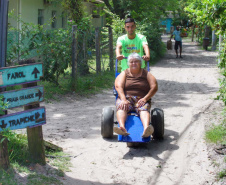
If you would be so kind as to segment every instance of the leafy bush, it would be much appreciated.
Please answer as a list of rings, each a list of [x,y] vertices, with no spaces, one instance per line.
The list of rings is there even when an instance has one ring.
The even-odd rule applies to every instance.
[[[215,126],[217,125],[213,125],[211,129],[210,130],[206,132],[206,136],[207,140],[208,140],[214,143],[219,144],[226,144],[225,142],[226,136],[226,123],[224,124],[223,122],[222,124]]]
[[[161,34],[162,34],[160,26],[159,26],[157,21],[155,24],[155,21],[151,22],[151,23],[144,19],[144,20],[137,23],[137,27],[138,31],[139,32],[147,37],[147,40],[149,45],[151,56],[151,61],[155,60],[160,57],[163,56],[166,50],[166,48],[163,42],[162,43]]]
[[[43,62],[44,72],[44,77],[43,79],[54,83],[58,85],[59,76],[62,74],[65,75],[65,70],[71,65],[72,43],[72,25],[76,24],[72,21],[68,21],[68,25],[67,28],[63,28],[51,30],[44,29],[52,22],[42,26],[31,23],[26,23],[18,19],[16,20],[21,22],[21,29],[17,29],[9,26],[8,38],[7,61],[8,65],[15,65],[18,60],[34,59],[39,62]],[[82,54],[84,33],[88,30],[90,30],[90,25],[89,27],[90,17],[85,17],[77,24],[78,30],[78,55],[79,57],[78,62],[78,66],[80,73],[84,73],[85,66],[87,74],[87,61],[85,61]],[[93,38],[88,38],[87,43],[88,41]]]
[[[0,114],[4,114],[4,110],[6,110],[8,106],[8,103],[6,103],[3,101],[3,97],[1,94],[0,99]]]
[[[218,65],[221,70],[222,78],[218,81],[220,81],[220,87],[219,91],[220,95],[217,97],[222,100],[225,104],[226,106],[226,39],[225,39],[221,47],[222,47],[222,51],[221,49],[220,54],[219,59],[220,57],[220,63]]]
[[[141,20],[143,21],[136,20],[137,29],[136,32],[145,35],[147,38],[147,42],[148,40],[151,56],[151,61],[152,61],[164,55],[164,54],[166,50],[165,45],[162,43],[161,38],[161,29],[158,23],[158,21],[152,20],[152,22],[149,21],[151,20],[145,19]],[[116,46],[116,42],[119,36],[126,34],[124,27],[125,27],[125,20],[121,19],[120,18],[120,17],[110,12],[107,13],[112,17],[112,21],[110,26],[112,27],[113,33],[114,46]],[[105,29],[103,33],[104,34],[108,34],[107,29]]]

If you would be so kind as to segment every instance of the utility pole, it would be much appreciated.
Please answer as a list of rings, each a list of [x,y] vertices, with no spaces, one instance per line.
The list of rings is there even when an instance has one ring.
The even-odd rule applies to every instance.
[[[6,67],[6,59],[7,41],[7,34],[8,16],[8,5],[9,1],[7,0],[0,0],[0,67]],[[8,151],[8,142],[7,138],[4,138],[0,132],[0,139],[1,141],[4,140],[3,142],[0,142],[0,169],[2,168],[6,170],[8,169],[10,165]],[[5,88],[0,88],[0,92],[5,91]],[[4,111],[5,114],[7,114],[7,111]],[[0,117],[2,116],[1,114]]]
[[[0,67],[6,67],[6,57],[7,41],[7,33],[8,17],[8,6],[9,0],[0,0],[0,31]]]

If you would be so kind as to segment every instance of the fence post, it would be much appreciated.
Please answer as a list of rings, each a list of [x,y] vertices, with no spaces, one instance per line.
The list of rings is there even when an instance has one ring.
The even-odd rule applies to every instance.
[[[77,25],[73,25],[72,28],[72,77],[73,83],[75,86],[76,81],[77,71]]]
[[[113,71],[114,69],[114,65],[113,60],[114,62],[113,56],[114,58],[113,49],[113,38],[112,29],[113,28],[109,27],[109,60],[110,58],[109,62],[110,66],[110,71]]]
[[[0,148],[0,169],[3,169],[7,170],[9,168],[10,164],[9,160],[8,147],[8,141],[6,137],[2,143],[1,141]],[[3,137],[0,133],[0,142],[3,138]]]
[[[101,67],[100,52],[100,30],[98,26],[95,30],[95,36],[96,42],[95,46],[96,50],[96,69],[97,73],[101,72]]]
[[[84,59],[83,60],[84,62],[82,63],[87,64],[87,32],[83,32],[85,33],[82,35],[84,35],[83,40],[83,55]]]
[[[6,67],[6,59],[7,41],[7,34],[8,16],[8,0],[0,0],[0,40],[0,67]],[[0,168],[7,169],[8,169],[10,165],[9,161],[8,148],[8,141],[6,137],[2,143],[1,141],[3,138],[4,137],[0,134]],[[5,88],[0,88],[0,92],[5,91]],[[5,111],[5,114],[7,114],[7,111]]]
[[[214,51],[216,50],[216,40],[217,42],[216,37],[215,30],[213,30],[212,33],[212,45],[211,50]]]
[[[193,43],[194,39],[194,31],[195,27],[196,26],[192,25],[192,38],[191,40]]]
[[[222,46],[223,36],[221,35],[219,35],[219,55],[220,55],[222,48],[223,50]],[[218,58],[218,64],[222,63],[221,62],[221,58],[219,56]]]
[[[27,131],[27,135],[29,152],[32,160],[35,162],[45,165],[46,164],[45,157],[44,142],[43,137],[42,126],[36,126],[38,127],[29,128],[28,126]],[[36,104],[28,105],[24,106],[24,110],[32,109],[35,108],[40,107],[40,104],[38,103],[34,103]],[[37,82],[35,82],[31,83],[23,84],[22,87],[25,88],[30,87],[37,86]],[[35,63],[35,61],[31,60],[27,60],[29,61],[19,61],[19,63],[20,65],[32,63]]]

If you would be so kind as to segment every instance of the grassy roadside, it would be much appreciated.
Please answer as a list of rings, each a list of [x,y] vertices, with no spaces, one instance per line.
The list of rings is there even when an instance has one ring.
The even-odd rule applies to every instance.
[[[222,115],[224,119],[223,120],[220,124],[212,124],[212,126],[206,131],[205,136],[206,141],[210,143],[214,143],[217,147],[218,148],[220,153],[222,152],[223,162],[225,164],[217,164],[217,162],[215,162],[217,167],[221,166],[219,165],[225,166],[226,162],[226,158],[224,150],[226,149],[226,109],[225,107],[222,113],[224,115]],[[217,179],[220,180],[224,178],[226,178],[226,168],[221,168],[219,172],[217,174]]]
[[[8,147],[10,164],[10,168],[6,171],[0,169],[0,185],[16,185],[20,184],[43,185],[43,184],[48,185],[52,184],[59,185],[64,184],[60,181],[64,176],[64,172],[69,171],[69,167],[71,166],[70,159],[65,153],[58,151],[45,150],[46,155],[46,159],[47,165],[43,166],[31,162],[29,155],[28,146],[27,135],[17,134],[12,131],[5,131],[4,134],[8,139]]]
[[[45,90],[44,95],[44,100],[48,102],[52,100],[59,100],[59,98],[58,98],[60,95],[71,94],[71,93],[76,94],[80,96],[88,96],[95,93],[99,92],[104,89],[113,87],[115,78],[114,72],[106,71],[104,72],[99,73],[101,74],[90,74],[85,76],[81,76],[77,78],[76,85],[77,83],[76,88],[72,88],[73,85],[71,81],[71,77],[69,75],[67,76],[61,76],[59,82],[60,85],[56,85],[56,84],[44,81],[40,81],[37,85],[43,85]]]

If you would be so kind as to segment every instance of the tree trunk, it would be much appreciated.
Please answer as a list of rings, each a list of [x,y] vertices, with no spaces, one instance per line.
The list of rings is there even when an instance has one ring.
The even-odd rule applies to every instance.
[[[212,33],[212,46],[211,50],[214,51],[216,50],[216,37],[215,30],[213,30]]]
[[[2,167],[5,171],[6,170],[9,168],[10,164],[9,160],[8,147],[8,141],[6,137],[3,142],[0,143],[0,170]],[[3,138],[3,137],[0,133],[0,142]]]
[[[113,38],[112,29],[113,28],[109,27],[109,57],[110,71],[113,71],[114,69],[114,61],[113,63],[114,60],[113,58],[114,56],[113,52],[114,54],[113,47]]]
[[[223,36],[221,35],[219,35],[219,55],[222,49],[222,46],[221,46],[223,38]],[[221,62],[221,58],[219,56],[218,58],[218,64],[222,63]]]
[[[194,39],[194,24],[192,27],[192,40],[191,40],[193,43]]]
[[[95,44],[96,50],[96,69],[97,73],[100,73],[101,72],[101,68],[100,53],[100,30],[101,29],[97,28],[95,30],[96,46]]]
[[[72,28],[72,80],[75,81],[76,81],[77,69],[77,47],[78,43],[77,38],[77,25],[73,25]]]
[[[209,35],[211,27],[209,26],[205,26],[205,33],[204,37],[207,38],[209,38]]]

